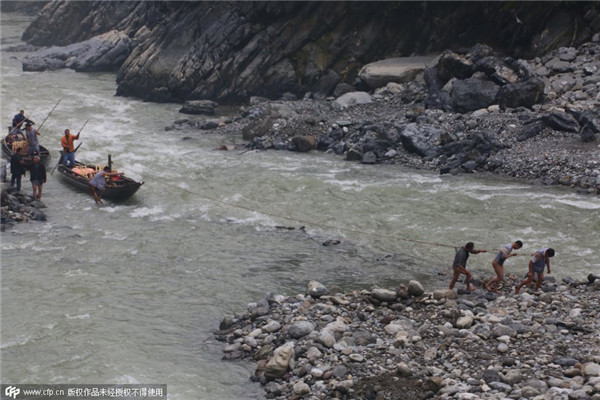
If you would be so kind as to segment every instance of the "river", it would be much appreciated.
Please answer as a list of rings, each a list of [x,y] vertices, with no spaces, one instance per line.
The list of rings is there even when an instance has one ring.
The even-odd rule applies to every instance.
[[[181,117],[179,104],[154,104],[116,96],[115,74],[67,71],[22,72],[19,53],[1,51],[1,117],[7,125],[21,108],[39,125],[60,98],[60,104],[44,124],[40,142],[52,151],[48,172],[56,165],[60,140],[65,127],[76,133],[88,119],[81,135],[77,159],[102,164],[110,152],[118,169],[145,183],[135,196],[123,203],[107,203],[99,208],[88,194],[76,192],[59,181],[56,175],[49,175],[43,195],[48,221],[23,223],[11,227],[1,234],[1,373],[2,383],[167,383],[170,400],[263,398],[260,387],[247,379],[253,374],[253,364],[222,361],[222,345],[211,337],[224,316],[244,311],[248,303],[260,300],[268,292],[290,295],[303,292],[309,279],[346,289],[394,286],[415,278],[430,288],[447,286],[454,249],[429,243],[459,246],[472,239],[478,247],[492,250],[517,238],[525,242],[524,255],[547,245],[557,250],[551,266],[556,277],[584,278],[590,272],[600,273],[600,199],[559,188],[535,186],[483,175],[441,176],[434,172],[415,171],[396,166],[371,166],[343,161],[339,156],[317,153],[215,151],[221,143],[242,143],[241,137],[224,137],[217,132],[165,131],[165,127]],[[2,14],[2,50],[20,43],[20,35],[30,18],[14,14]],[[468,266],[483,275],[492,276],[492,253],[471,256]],[[515,257],[506,262],[508,273],[523,274],[527,269],[528,257]],[[342,241],[339,245],[323,246],[328,238]],[[23,191],[32,192],[27,177]]]

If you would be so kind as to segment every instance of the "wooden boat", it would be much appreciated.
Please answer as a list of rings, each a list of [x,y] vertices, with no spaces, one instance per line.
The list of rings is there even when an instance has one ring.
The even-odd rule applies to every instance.
[[[1,140],[2,152],[9,160],[14,155],[15,151],[19,151],[25,164],[25,168],[29,169],[33,163],[33,156],[27,154],[28,142],[27,140],[18,140],[8,143],[6,137]],[[40,145],[40,162],[46,166],[51,158],[50,152],[44,146]]]
[[[60,163],[57,167],[61,180],[71,186],[83,191],[90,192],[90,181],[98,171],[102,170],[105,166],[86,164],[76,161],[74,167],[68,167]],[[128,177],[122,173],[118,176],[107,178],[106,187],[105,191],[101,194],[102,199],[117,200],[124,200],[132,196],[140,187],[145,182],[138,182]],[[108,166],[111,167],[111,160],[109,154],[109,161]]]

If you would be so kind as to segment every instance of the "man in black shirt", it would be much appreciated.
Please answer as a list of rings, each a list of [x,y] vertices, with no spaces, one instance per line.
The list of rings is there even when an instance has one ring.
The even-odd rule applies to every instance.
[[[452,263],[453,271],[453,277],[450,283],[449,289],[453,289],[456,282],[461,274],[466,275],[465,283],[467,287],[467,290],[471,291],[476,290],[470,283],[472,276],[471,272],[466,269],[466,265],[470,254],[476,254],[488,251],[486,250],[474,250],[474,242],[468,242],[465,246],[461,247],[456,253],[453,264]]]

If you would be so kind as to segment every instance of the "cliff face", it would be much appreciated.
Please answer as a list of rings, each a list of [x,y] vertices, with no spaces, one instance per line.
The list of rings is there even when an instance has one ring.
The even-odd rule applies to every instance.
[[[208,99],[223,102],[244,100],[254,95],[278,98],[287,91],[302,97],[308,91],[328,95],[341,82],[356,84],[357,72],[364,64],[389,57],[437,53],[446,49],[464,49],[481,42],[514,57],[530,58],[561,46],[575,46],[591,39],[592,35],[600,30],[600,17],[593,2],[291,2],[81,2],[58,2],[47,4],[24,34],[23,39],[31,44],[42,46],[58,45],[63,46],[82,41],[115,29],[128,35],[136,45],[119,70],[117,94],[162,102]]]

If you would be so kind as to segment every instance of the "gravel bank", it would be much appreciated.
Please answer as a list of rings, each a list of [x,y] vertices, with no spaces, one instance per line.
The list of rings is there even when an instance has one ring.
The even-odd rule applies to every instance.
[[[219,116],[219,106],[214,117],[193,116],[176,121],[168,130],[197,127],[201,133],[218,132],[230,137],[241,133],[247,142],[237,148],[306,151],[319,150],[337,154],[350,161],[372,164],[401,164],[412,168],[436,170],[447,174],[488,172],[538,184],[567,186],[585,194],[600,194],[600,119],[600,43],[586,43],[578,49],[561,48],[544,57],[526,61],[494,58],[494,62],[501,65],[493,77],[501,72],[509,79],[518,72],[506,73],[510,66],[525,70],[529,80],[543,81],[543,100],[528,107],[509,107],[493,104],[467,112],[447,111],[451,104],[431,108],[432,89],[421,79],[405,83],[389,83],[384,87],[368,92],[355,92],[355,97],[344,100],[343,91],[358,90],[352,85],[341,88],[335,97],[324,98],[310,92],[301,100],[271,100],[254,98],[233,117]],[[476,91],[485,77],[479,71],[479,81],[472,78],[463,81],[462,86]],[[453,78],[439,91],[448,97],[458,80]],[[471,53],[464,56],[452,53],[447,57],[464,61]],[[473,106],[466,97],[460,107]],[[527,89],[521,96],[528,99],[532,94]]]
[[[558,283],[548,276],[539,293],[530,289],[518,295],[513,294],[514,276],[506,279],[507,293],[498,296],[479,289],[471,293],[442,289],[426,292],[416,280],[395,289],[376,288],[344,293],[334,288],[329,290],[317,282],[309,282],[306,293],[293,296],[269,295],[259,302],[249,304],[247,312],[224,318],[214,336],[225,343],[224,359],[253,358],[258,366],[252,380],[262,383],[267,398],[280,399],[451,399],[600,399],[600,309],[598,305],[600,280],[591,274],[588,282],[574,282],[568,279]]]

